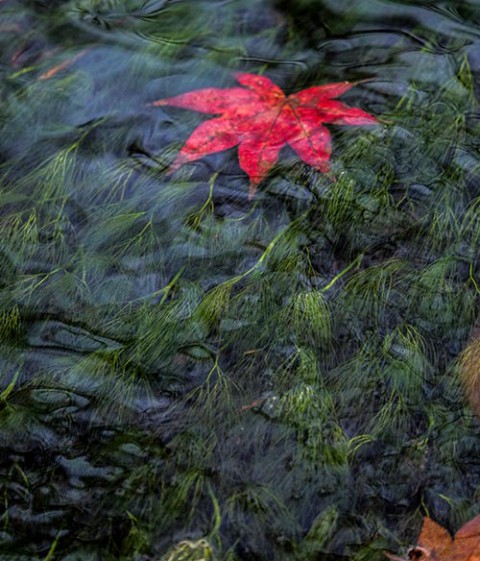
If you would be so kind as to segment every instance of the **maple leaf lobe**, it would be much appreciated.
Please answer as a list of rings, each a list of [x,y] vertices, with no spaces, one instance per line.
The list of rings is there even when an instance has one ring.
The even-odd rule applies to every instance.
[[[378,124],[378,119],[360,109],[350,107],[334,99],[352,87],[350,82],[335,83],[311,87],[288,96],[267,77],[246,73],[236,73],[235,78],[242,87],[224,88],[207,88],[184,93],[174,97],[154,101],[151,106],[162,106],[169,105],[211,114],[217,116],[199,125],[190,135],[169,170],[174,171],[183,165],[212,153],[238,146],[239,166],[250,178],[250,198],[254,193],[257,186],[266,176],[277,161],[281,149],[288,144],[303,161],[321,172],[328,172],[330,168],[329,161],[331,154],[331,136],[324,123],[351,125]]]
[[[449,532],[443,527],[428,517],[424,517],[421,532],[418,539],[418,546],[435,553],[440,554],[452,545],[453,540]]]

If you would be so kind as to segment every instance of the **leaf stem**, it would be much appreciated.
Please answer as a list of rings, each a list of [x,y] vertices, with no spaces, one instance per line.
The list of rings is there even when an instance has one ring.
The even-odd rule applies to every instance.
[[[358,268],[363,258],[364,254],[362,253],[357,256],[355,260],[353,261],[346,267],[341,271],[324,287],[318,292],[324,293],[334,286],[340,278],[341,278],[355,266]]]

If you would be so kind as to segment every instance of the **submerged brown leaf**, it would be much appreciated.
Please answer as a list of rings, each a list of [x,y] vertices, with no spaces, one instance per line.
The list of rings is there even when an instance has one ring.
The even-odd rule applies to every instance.
[[[452,538],[447,530],[429,518],[425,516],[417,545],[409,550],[406,557],[401,557],[385,551],[385,555],[393,561],[480,561],[480,515],[467,522]]]
[[[72,65],[87,53],[91,48],[85,48],[74,56],[65,60],[56,66],[45,72],[39,76],[38,80],[46,80],[51,78],[61,71],[68,68]]]

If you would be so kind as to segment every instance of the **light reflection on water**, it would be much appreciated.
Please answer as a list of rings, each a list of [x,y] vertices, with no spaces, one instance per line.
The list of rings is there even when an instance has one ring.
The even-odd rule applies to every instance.
[[[464,401],[455,360],[467,342],[477,312],[479,219],[478,140],[479,9],[475,2],[314,1],[86,1],[55,2],[0,0],[0,178],[0,371],[0,474],[4,514],[0,514],[0,545],[8,559],[190,559],[211,555],[220,559],[382,559],[384,549],[397,551],[415,538],[423,513],[454,529],[477,513],[475,495],[478,484],[478,425]],[[187,137],[206,116],[170,107],[151,108],[149,102],[201,87],[232,87],[234,71],[265,74],[289,93],[317,84],[368,79],[342,96],[342,100],[382,118],[384,125],[374,128],[332,127],[334,183],[301,162],[287,149],[252,201],[234,149],[208,156],[168,176],[166,170]]]

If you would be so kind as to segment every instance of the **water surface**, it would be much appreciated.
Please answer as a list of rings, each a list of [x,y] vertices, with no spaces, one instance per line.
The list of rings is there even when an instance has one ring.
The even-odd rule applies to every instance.
[[[478,423],[465,400],[458,376],[458,355],[466,345],[478,312],[480,205],[478,104],[480,63],[480,7],[476,1],[285,0],[41,1],[0,0],[0,443],[0,547],[6,560],[80,561],[206,559],[381,560],[385,549],[400,552],[415,540],[425,513],[453,531],[477,513],[480,475]],[[153,101],[203,87],[233,87],[235,71],[265,74],[288,93],[329,82],[366,80],[342,96],[343,101],[382,118],[379,127],[329,126],[333,141],[332,167],[336,182],[303,163],[287,147],[252,201],[248,197],[248,179],[239,167],[236,149],[215,153],[168,175],[167,169],[191,131],[208,117],[192,111],[148,105]]]

